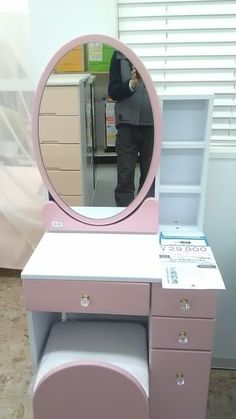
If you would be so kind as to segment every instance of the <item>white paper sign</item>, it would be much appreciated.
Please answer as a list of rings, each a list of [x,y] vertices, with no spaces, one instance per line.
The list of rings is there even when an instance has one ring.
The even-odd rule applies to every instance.
[[[182,238],[169,238],[161,236],[160,243],[161,251],[159,256],[163,264],[164,270],[164,275],[162,281],[162,288],[187,289],[225,289],[225,286],[212,252],[210,246],[206,245],[207,239],[203,237],[190,238],[186,237]]]
[[[89,43],[88,51],[89,61],[94,61],[101,62],[103,58],[103,44],[101,43]]]

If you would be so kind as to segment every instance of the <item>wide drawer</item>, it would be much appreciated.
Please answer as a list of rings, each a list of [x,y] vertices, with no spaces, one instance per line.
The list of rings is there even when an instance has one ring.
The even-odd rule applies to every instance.
[[[81,170],[81,151],[80,144],[41,144],[40,148],[45,168],[47,169],[68,170]]]
[[[205,419],[208,392],[208,388],[211,359],[211,352],[197,351],[160,350],[151,350],[150,396],[150,419]]]
[[[79,171],[71,170],[47,170],[47,173],[50,180],[54,188],[60,196],[61,195],[83,195],[82,182],[82,172],[78,170]]]
[[[152,317],[150,331],[151,347],[156,348],[183,349],[208,350],[212,349],[214,330],[215,320],[209,319],[196,319],[178,318]]]
[[[68,116],[70,115],[65,116],[41,115],[39,118],[39,135],[40,143],[80,143],[81,137],[81,128],[80,124],[81,122],[79,116]]]
[[[152,316],[163,316],[186,317],[215,318],[216,314],[217,300],[217,290],[181,290],[163,289],[160,284],[152,284],[151,309]]]
[[[84,206],[85,204],[85,197],[81,195],[60,195],[61,199],[68,205],[73,207],[74,206]]]
[[[150,288],[149,284],[139,283],[128,283],[94,282],[70,280],[23,280],[23,286],[26,309],[32,311],[70,312],[87,313],[121,314],[142,315],[148,315],[150,304]]]
[[[80,115],[80,106],[79,91],[78,87],[74,86],[49,86],[44,89],[40,109],[40,114],[69,115]]]

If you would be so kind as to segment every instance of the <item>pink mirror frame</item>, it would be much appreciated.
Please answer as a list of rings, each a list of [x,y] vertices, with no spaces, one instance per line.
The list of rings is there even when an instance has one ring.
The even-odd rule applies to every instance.
[[[105,35],[97,34],[91,34],[76,38],[63,46],[52,58],[45,69],[40,79],[35,95],[32,118],[32,127],[33,143],[36,161],[43,180],[49,192],[59,207],[66,213],[74,219],[89,225],[110,225],[118,222],[124,219],[134,212],[138,208],[145,198],[155,178],[159,166],[161,145],[161,115],[159,101],[154,84],[149,74],[141,61],[135,53],[127,46],[117,39]],[[41,101],[46,83],[54,68],[60,59],[70,50],[76,46],[93,42],[99,42],[110,45],[114,48],[121,51],[133,64],[138,70],[145,84],[151,103],[154,119],[154,143],[152,160],[147,178],[142,188],[132,203],[118,214],[108,218],[103,218],[95,219],[86,217],[76,212],[67,205],[58,195],[52,185],[46,171],[41,154],[39,136],[39,116]]]

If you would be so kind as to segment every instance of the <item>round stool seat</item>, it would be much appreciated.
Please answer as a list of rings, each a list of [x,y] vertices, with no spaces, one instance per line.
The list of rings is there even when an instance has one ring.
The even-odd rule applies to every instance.
[[[144,327],[136,323],[95,321],[70,321],[54,325],[51,331],[41,360],[34,387],[33,407],[35,419],[127,419],[148,419],[148,369],[146,335]]]

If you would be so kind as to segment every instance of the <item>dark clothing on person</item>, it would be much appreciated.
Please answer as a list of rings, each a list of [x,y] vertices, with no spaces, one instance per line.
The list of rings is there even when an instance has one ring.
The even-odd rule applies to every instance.
[[[133,201],[135,192],[135,170],[137,162],[139,161],[140,173],[138,193],[143,186],[149,170],[152,157],[154,133],[153,124],[153,116],[150,102],[146,88],[142,80],[134,90],[130,88],[129,83],[132,76],[132,65],[128,59],[119,51],[115,51],[111,59],[108,92],[110,97],[116,101],[115,108],[115,113],[116,125],[118,133],[116,141],[117,165],[117,185],[115,191],[116,206],[127,206]],[[154,196],[154,183],[153,184],[147,196]]]
[[[127,206],[134,200],[135,186],[135,170],[139,153],[140,176],[138,191],[139,192],[145,180],[148,173],[152,156],[153,144],[153,127],[141,126],[142,127],[120,124],[118,131],[118,135],[116,144],[117,160],[117,186],[115,190],[115,198],[117,206]],[[154,197],[154,194],[150,195]]]
[[[129,82],[132,76],[132,65],[128,59],[120,52],[116,51],[113,55],[111,61],[110,68],[108,92],[109,96],[116,101],[115,111],[116,124],[117,128],[120,123],[125,124],[129,124],[137,126],[153,126],[153,117],[152,110],[148,94],[145,85],[141,79],[139,86],[132,92],[129,86]]]

